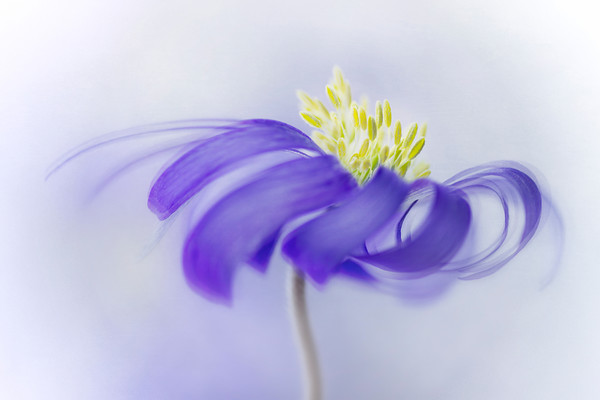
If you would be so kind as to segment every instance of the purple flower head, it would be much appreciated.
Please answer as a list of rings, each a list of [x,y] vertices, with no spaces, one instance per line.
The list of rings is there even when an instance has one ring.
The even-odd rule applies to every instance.
[[[393,123],[389,101],[376,103],[374,116],[367,115],[367,104],[358,104],[352,100],[349,86],[339,70],[335,70],[334,79],[326,91],[336,111],[331,112],[318,100],[299,92],[304,107],[300,115],[317,130],[310,137],[294,127],[278,121],[258,119],[238,121],[186,121],[134,131],[90,145],[71,154],[57,168],[77,155],[105,144],[143,136],[184,131],[189,134],[122,166],[118,173],[133,164],[170,149],[179,150],[178,155],[167,164],[154,180],[148,196],[148,208],[161,220],[173,218],[182,207],[194,207],[193,200],[202,196],[208,185],[236,172],[253,168],[207,208],[190,227],[183,247],[182,260],[185,276],[192,289],[210,300],[227,304],[232,301],[236,270],[246,265],[264,273],[274,250],[280,248],[284,258],[319,287],[333,278],[343,276],[383,290],[414,298],[438,294],[456,279],[475,279],[494,273],[522,250],[537,230],[542,213],[543,197],[531,173],[518,163],[498,162],[466,170],[441,183],[428,179],[430,173],[428,164],[416,161],[425,143],[426,125],[413,124],[404,132],[399,121]],[[497,237],[484,248],[472,245],[477,236],[476,223],[487,216],[474,210],[475,200],[480,195],[496,198],[503,215]]]

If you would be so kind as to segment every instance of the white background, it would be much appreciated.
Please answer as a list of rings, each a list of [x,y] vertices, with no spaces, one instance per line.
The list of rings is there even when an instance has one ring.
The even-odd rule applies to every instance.
[[[333,65],[341,65],[356,92],[389,99],[401,120],[429,122],[428,144],[422,156],[432,163],[433,177],[441,180],[467,167],[498,159],[524,161],[543,176],[566,225],[562,265],[550,287],[539,288],[557,254],[550,227],[505,269],[487,279],[457,284],[443,300],[426,306],[408,306],[391,297],[339,281],[322,292],[311,289],[308,294],[329,399],[595,399],[600,397],[600,322],[596,311],[600,300],[598,186],[600,32],[598,7],[591,1],[308,2],[98,1],[1,1],[0,6],[0,320],[0,399],[267,399],[300,398],[300,373],[286,314],[285,285],[286,265],[276,260],[265,277],[246,269],[237,276],[233,309],[210,304],[187,289],[178,263],[184,224],[174,228],[147,258],[139,257],[158,226],[143,199],[156,166],[123,177],[91,204],[83,205],[84,189],[96,161],[72,168],[44,183],[45,169],[66,150],[103,133],[140,124],[197,117],[274,118],[304,128],[297,114],[296,88],[322,96]]]

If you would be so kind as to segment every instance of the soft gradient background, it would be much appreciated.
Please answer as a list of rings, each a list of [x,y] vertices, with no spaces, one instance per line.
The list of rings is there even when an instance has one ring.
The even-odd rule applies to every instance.
[[[338,2],[75,1],[1,1],[0,6],[0,316],[0,399],[300,399],[300,369],[286,313],[285,265],[276,259],[265,277],[246,269],[238,276],[234,309],[212,305],[188,290],[180,270],[179,255],[185,221],[175,225],[149,256],[141,257],[159,226],[145,206],[144,196],[157,164],[123,177],[91,204],[84,201],[96,167],[111,161],[108,155],[73,165],[48,182],[43,182],[47,166],[68,149],[105,132],[146,123],[195,117],[271,117],[305,128],[297,115],[296,88],[321,96],[334,64],[341,65],[357,93],[389,99],[402,121],[429,121],[429,141],[422,156],[432,162],[433,177],[441,180],[469,166],[497,159],[525,161],[543,175],[565,220],[566,238],[562,265],[550,287],[539,289],[556,255],[551,227],[506,268],[488,279],[457,284],[439,303],[415,307],[340,280],[321,292],[309,290],[309,301],[323,367],[327,399],[596,399],[600,397],[600,322],[597,311],[600,298],[598,185],[600,32],[598,7],[593,1],[400,1]]]

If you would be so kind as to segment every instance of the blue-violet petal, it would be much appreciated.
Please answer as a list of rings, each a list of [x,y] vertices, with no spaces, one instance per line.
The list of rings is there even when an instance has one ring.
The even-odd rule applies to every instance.
[[[359,260],[371,264],[381,269],[398,273],[407,278],[418,278],[434,272],[438,270],[451,260],[463,244],[470,225],[471,217],[470,207],[460,191],[452,190],[431,181],[420,180],[413,183],[411,189],[422,190],[424,185],[431,185],[434,190],[434,202],[428,215],[415,236],[401,242],[389,249],[373,254],[355,256]]]
[[[367,238],[379,230],[397,212],[409,189],[409,185],[403,181],[393,172],[385,168],[380,168],[374,177],[361,190],[356,192],[338,207],[332,208],[316,218],[299,227],[285,238],[282,248],[283,252],[290,260],[291,264],[307,273],[316,283],[325,283],[337,266],[350,256],[354,250],[362,246]]]
[[[180,157],[162,172],[151,188],[148,200],[148,207],[162,220],[166,219],[181,206],[209,183],[229,170],[235,163],[253,156],[269,152],[285,150],[291,151],[303,149],[323,154],[321,150],[303,133],[295,128],[281,122],[269,120],[249,120],[242,121],[227,131],[202,142]]]
[[[302,215],[328,206],[344,199],[356,186],[354,179],[333,157],[327,156],[300,159],[281,164],[262,172],[258,178],[224,197],[207,212],[187,237],[183,253],[183,264],[186,277],[191,286],[201,294],[213,300],[225,303],[231,302],[232,280],[236,268],[243,263],[254,261],[264,264],[265,248],[268,253],[274,240],[274,235],[289,221]]]

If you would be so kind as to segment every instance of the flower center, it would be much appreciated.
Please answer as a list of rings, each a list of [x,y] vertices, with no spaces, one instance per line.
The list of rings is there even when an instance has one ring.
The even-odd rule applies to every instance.
[[[323,150],[338,157],[342,165],[362,184],[369,180],[379,166],[384,166],[394,171],[402,177],[414,179],[425,177],[430,174],[429,165],[423,161],[414,162],[424,146],[427,125],[423,123],[420,127],[414,122],[403,132],[401,123],[397,119],[392,125],[392,111],[388,100],[375,102],[375,115],[367,114],[368,102],[364,97],[360,105],[352,100],[350,85],[345,79],[340,69],[336,66],[333,71],[333,80],[325,89],[334,108],[331,112],[321,101],[301,91],[297,92],[301,105],[300,115],[311,126],[318,129],[312,132],[311,137]]]

